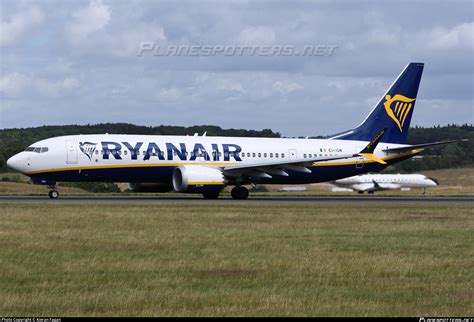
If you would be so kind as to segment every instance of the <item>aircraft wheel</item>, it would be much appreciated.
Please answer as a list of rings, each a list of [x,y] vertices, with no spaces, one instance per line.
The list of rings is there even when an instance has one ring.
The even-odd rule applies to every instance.
[[[233,199],[242,200],[243,200],[247,199],[249,195],[249,191],[247,188],[243,187],[239,186],[241,187],[234,187],[231,191],[231,195]]]
[[[213,191],[203,192],[203,197],[206,199],[217,199],[219,196],[220,192],[219,191],[215,192]]]
[[[361,191],[358,191],[358,194],[363,194],[365,192]]]
[[[48,194],[51,199],[57,199],[59,196],[59,192],[56,190],[50,190]]]
[[[374,194],[374,191],[368,191],[369,194]]]

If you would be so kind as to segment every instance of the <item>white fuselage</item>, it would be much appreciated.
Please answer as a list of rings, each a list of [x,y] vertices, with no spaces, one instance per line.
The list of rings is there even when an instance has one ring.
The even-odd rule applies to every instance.
[[[174,168],[185,165],[198,165],[216,168],[239,164],[253,165],[311,160],[309,167],[312,173],[288,172],[289,176],[273,176],[273,178],[257,178],[255,181],[269,183],[305,183],[329,181],[371,171],[377,171],[385,167],[361,156],[351,157],[366,146],[368,142],[360,141],[313,139],[252,138],[230,137],[180,136],[121,135],[105,134],[103,135],[76,135],[51,138],[34,143],[27,150],[16,155],[8,160],[8,166],[32,177],[54,181],[169,182]],[[396,162],[411,157],[415,153],[395,154],[384,153],[382,149],[404,146],[399,144],[391,144],[380,142],[373,154],[389,162]]]

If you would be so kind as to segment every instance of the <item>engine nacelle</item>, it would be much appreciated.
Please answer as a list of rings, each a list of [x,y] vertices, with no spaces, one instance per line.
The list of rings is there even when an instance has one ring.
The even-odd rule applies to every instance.
[[[164,183],[143,183],[131,182],[127,184],[130,191],[137,192],[155,192],[162,193],[171,191],[173,189],[172,185]]]
[[[175,168],[172,179],[174,189],[179,192],[192,193],[201,193],[213,191],[221,191],[225,185],[225,181],[223,173],[218,169],[204,166],[194,165],[186,165]]]

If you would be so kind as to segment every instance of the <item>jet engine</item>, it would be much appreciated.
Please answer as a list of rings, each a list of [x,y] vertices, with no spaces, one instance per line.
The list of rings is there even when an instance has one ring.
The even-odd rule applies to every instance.
[[[225,184],[225,179],[223,173],[218,169],[204,166],[194,165],[186,165],[175,168],[172,179],[174,189],[179,192],[192,193],[201,193],[220,192]]]
[[[130,191],[137,192],[153,192],[162,193],[171,191],[173,188],[173,186],[169,184],[163,183],[147,183],[129,182],[128,184],[128,188]]]

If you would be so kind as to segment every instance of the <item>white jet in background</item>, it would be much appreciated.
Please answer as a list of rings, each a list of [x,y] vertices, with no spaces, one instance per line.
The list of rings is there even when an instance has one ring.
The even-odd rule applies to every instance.
[[[356,191],[361,194],[365,192],[372,193],[375,191],[401,189],[422,188],[425,195],[426,191],[426,188],[434,187],[439,184],[437,180],[421,174],[364,174],[332,181],[331,183],[339,188],[348,189],[351,191]],[[337,191],[336,187],[333,191]]]

